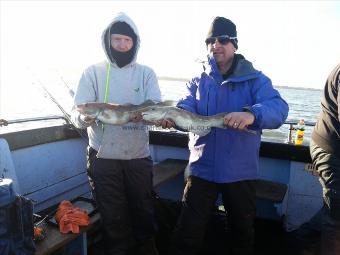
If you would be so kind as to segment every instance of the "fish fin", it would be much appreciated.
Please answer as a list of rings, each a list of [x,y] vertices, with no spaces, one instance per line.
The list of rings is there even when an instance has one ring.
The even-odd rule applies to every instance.
[[[78,106],[83,107],[94,107],[102,109],[105,108],[115,107],[118,105],[114,104],[105,103],[95,102],[86,102],[88,103],[84,103],[77,106],[80,107]]]
[[[190,132],[200,136],[204,136],[208,134],[209,132],[210,134],[211,128],[207,128],[200,130],[195,130],[183,128],[176,125],[173,127],[177,130],[184,132]]]
[[[177,105],[177,101],[171,100],[165,100],[165,101],[157,103],[157,105],[164,106],[176,106]]]
[[[149,106],[154,105],[159,103],[156,101],[150,100],[150,99],[145,101],[141,104],[139,105],[142,106]]]
[[[195,132],[191,131],[189,132],[191,132],[202,137],[203,136],[204,136],[210,133],[211,129],[212,128],[205,128],[207,129],[197,130],[193,131]]]
[[[109,103],[101,103],[102,107],[103,108],[115,110],[116,109],[118,109],[123,106],[119,104]]]

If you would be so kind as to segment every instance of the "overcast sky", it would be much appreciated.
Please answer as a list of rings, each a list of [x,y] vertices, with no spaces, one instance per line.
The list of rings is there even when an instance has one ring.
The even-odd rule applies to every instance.
[[[2,96],[10,91],[31,86],[32,81],[29,77],[32,73],[40,77],[52,70],[60,74],[72,84],[79,78],[83,69],[92,64],[104,59],[100,38],[103,30],[116,12],[123,11],[134,20],[140,32],[141,46],[138,57],[138,62],[148,65],[154,69],[158,76],[189,78],[196,75],[202,67],[194,61],[198,58],[203,59],[207,53],[204,40],[211,22],[215,16],[223,16],[233,20],[237,27],[240,53],[253,63],[255,67],[270,77],[275,85],[307,87],[322,89],[327,75],[340,60],[340,1],[170,1],[46,1],[8,1],[0,0],[0,20],[1,90]]]

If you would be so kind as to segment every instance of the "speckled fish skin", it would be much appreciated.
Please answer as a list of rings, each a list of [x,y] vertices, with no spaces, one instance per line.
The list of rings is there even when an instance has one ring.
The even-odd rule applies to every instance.
[[[171,119],[175,124],[175,128],[183,131],[187,131],[196,134],[200,136],[205,136],[210,132],[212,127],[225,129],[227,128],[224,123],[224,116],[228,114],[227,112],[216,114],[217,115],[206,116],[195,114],[187,111],[173,106],[167,106],[161,107],[151,106],[142,110],[142,115],[144,120],[152,122],[156,122],[165,119]],[[252,134],[258,133],[254,130],[250,130],[245,128],[246,129],[241,130]]]
[[[211,130],[212,127],[222,128],[226,128],[223,118],[227,113],[221,113],[214,115],[210,116],[206,116],[198,115],[176,107],[171,106],[157,107],[152,107],[152,106],[142,111],[143,119],[147,121],[154,122],[164,119],[171,119],[175,124],[177,129],[191,132],[201,136],[208,134]]]
[[[89,117],[94,118],[105,124],[118,125],[123,125],[127,123],[132,121],[133,116],[137,113],[148,109],[148,107],[162,107],[177,104],[173,101],[156,102],[151,100],[148,100],[143,103],[139,105],[127,104],[114,104],[91,102],[82,104],[77,106],[77,110],[82,114]]]

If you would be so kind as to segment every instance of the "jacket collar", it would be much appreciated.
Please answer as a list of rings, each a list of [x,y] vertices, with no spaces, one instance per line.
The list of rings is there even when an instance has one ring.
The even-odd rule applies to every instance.
[[[237,63],[233,72],[227,79],[226,82],[230,81],[231,82],[240,82],[256,78],[261,73],[253,67],[252,63],[247,60],[240,54],[235,54],[235,57],[239,59],[237,59]],[[220,83],[224,82],[223,77],[220,73],[218,69],[218,67],[214,57],[210,54],[206,57],[208,57],[208,67],[207,67],[205,72],[210,76],[211,76]]]

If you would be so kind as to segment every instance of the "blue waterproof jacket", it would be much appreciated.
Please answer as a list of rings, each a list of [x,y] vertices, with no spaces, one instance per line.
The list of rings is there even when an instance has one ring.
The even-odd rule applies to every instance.
[[[228,183],[243,180],[249,180],[256,179],[259,166],[259,151],[261,140],[262,129],[272,129],[280,127],[284,122],[288,114],[288,105],[281,97],[278,91],[274,89],[270,79],[261,72],[254,69],[251,63],[243,58],[244,57],[238,54],[238,61],[232,74],[225,81],[218,70],[216,62],[212,56],[208,56],[209,67],[200,76],[193,79],[187,84],[188,90],[188,95],[178,102],[177,106],[191,112],[202,115],[212,115],[223,112],[234,112],[249,111],[253,113],[255,117],[255,122],[248,128],[256,131],[257,134],[254,134],[229,128],[225,129],[215,128],[206,136],[199,136],[192,133],[189,134],[189,147],[190,151],[189,168],[189,175],[193,175],[212,182],[221,183]]]

